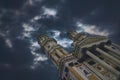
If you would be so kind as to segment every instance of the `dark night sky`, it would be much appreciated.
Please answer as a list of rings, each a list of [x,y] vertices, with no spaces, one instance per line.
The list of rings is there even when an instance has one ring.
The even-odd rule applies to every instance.
[[[70,30],[74,29],[78,31],[79,32],[83,31],[91,34],[102,35],[106,36],[112,40],[114,42],[120,44],[120,1],[118,0],[0,0],[0,80],[58,80],[58,73],[56,68],[52,63],[40,50],[40,47],[37,42],[37,36],[40,34],[46,34],[56,39],[61,46],[62,46],[69,51],[71,47],[69,46],[72,42],[68,37],[66,33]]]

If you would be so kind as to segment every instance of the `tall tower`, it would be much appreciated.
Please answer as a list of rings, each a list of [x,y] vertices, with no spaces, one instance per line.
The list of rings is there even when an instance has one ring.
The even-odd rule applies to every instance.
[[[72,46],[74,49],[75,50],[71,53],[70,53],[65,50],[58,44],[56,40],[45,35],[40,35],[38,39],[38,42],[41,46],[42,51],[44,51],[44,52],[48,57],[56,66],[59,72],[59,80],[120,80],[120,47],[116,44],[112,43],[110,40],[103,36],[90,35],[85,33],[78,33],[75,31],[71,31],[68,33],[69,37],[73,40]]]
[[[61,58],[69,54],[68,53],[68,52],[62,48],[59,44],[57,44],[56,40],[52,38],[47,37],[49,36],[44,35],[40,35],[38,38],[38,42],[41,46],[41,50],[45,52],[44,53],[49,57],[47,58],[50,58],[53,63],[57,66],[58,69],[60,64],[61,63],[59,63]]]

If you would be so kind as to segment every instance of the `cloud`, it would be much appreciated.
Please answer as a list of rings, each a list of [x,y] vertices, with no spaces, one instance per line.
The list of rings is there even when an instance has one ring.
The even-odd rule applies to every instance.
[[[37,29],[34,25],[32,25],[29,23],[24,23],[22,26],[23,30],[20,36],[18,36],[18,39],[24,40],[28,40],[30,52],[33,56],[34,57],[33,62],[30,66],[31,69],[34,69],[38,67],[39,65],[40,67],[40,62],[42,61],[46,61],[48,59],[45,55],[38,52],[39,48],[40,50],[40,44],[39,46],[38,42],[33,39],[33,32],[37,32],[38,31],[38,27]]]
[[[48,31],[47,31],[49,36],[50,36],[56,39],[57,43],[61,45],[61,46],[65,48],[69,48],[71,46],[72,40],[71,40],[67,38],[62,38],[59,36],[63,33],[58,30],[50,30]]]
[[[53,38],[57,38],[60,37],[61,32],[59,30],[50,30],[46,32],[53,34],[51,35]],[[53,35],[53,36],[52,35]]]
[[[24,23],[22,26],[24,31],[28,32],[32,31],[36,31],[31,25]]]
[[[41,3],[43,1],[41,0],[27,0],[25,4],[23,5],[32,5],[30,6],[35,5],[36,5],[36,1],[37,3]]]
[[[50,17],[56,17],[57,11],[57,10],[52,8],[42,7],[43,13],[41,14],[49,18]]]
[[[6,45],[10,48],[12,48],[13,47],[12,42],[10,39],[6,38],[5,41]]]
[[[5,37],[6,35],[4,33],[0,32],[0,36]]]
[[[59,39],[57,40],[58,44],[59,44],[65,48],[69,48],[71,45],[73,41],[69,39],[65,38],[61,39]]]
[[[42,12],[38,15],[34,16],[30,21],[32,22],[42,19],[51,18],[51,17],[55,19],[56,17],[57,19],[57,10],[53,8],[42,7]]]
[[[28,0],[28,4],[33,5],[33,0]]]
[[[38,28],[34,28],[32,25],[25,23],[24,22],[22,26],[23,30],[20,36],[18,36],[18,39],[22,39],[23,40],[27,38],[31,38],[32,37],[32,33],[38,30]]]
[[[32,41],[28,42],[30,43],[30,47],[29,47],[32,52],[37,50],[40,49],[40,46],[37,41],[30,40]]]
[[[103,29],[105,30],[102,30],[96,26],[95,25],[91,25],[80,23],[82,22],[77,22],[76,24],[78,33],[79,32],[83,32],[81,31],[86,32],[90,34],[98,35],[105,36],[109,36],[111,33],[107,30]]]
[[[29,24],[25,23],[24,22],[22,26],[23,30],[20,36],[18,36],[18,38],[24,40],[26,38],[31,38],[32,36],[32,32],[36,31],[37,29],[36,27],[36,29],[32,26]]]
[[[32,19],[29,21],[33,22],[43,18],[41,15],[38,15],[36,16]]]
[[[38,52],[40,48],[40,46],[37,41],[36,42],[33,38],[33,34],[38,31],[39,28],[37,27],[36,29],[35,25],[33,25],[29,24],[32,23],[33,23],[40,19],[52,18],[56,18],[57,12],[57,10],[52,8],[42,7],[41,13],[40,14],[35,16],[30,20],[30,23],[24,23],[23,24],[22,26],[23,30],[20,36],[18,36],[19,39],[24,40],[28,40],[29,46],[30,51],[34,58],[33,61],[32,65],[29,67],[32,69],[34,69],[38,67],[39,65],[40,67],[40,63],[41,61],[45,61],[49,58],[45,57],[47,56]],[[55,33],[54,36],[55,38],[60,35],[60,32],[58,31],[52,31]],[[34,0],[29,0],[29,4],[32,4],[30,3],[34,4],[34,2],[31,2]]]
[[[44,55],[40,53],[35,52],[39,49],[40,49],[40,47],[37,41],[31,41],[30,43],[30,47],[29,48],[31,53],[34,57],[33,64],[29,67],[32,69],[33,69],[37,68],[40,64],[41,61],[46,61],[48,58]]]
[[[31,33],[29,32],[23,32],[21,38],[22,39],[26,38],[30,38],[31,37]]]
[[[12,48],[13,48],[13,45],[11,39],[10,40],[8,32],[10,31],[8,31],[4,32],[0,31],[0,35],[4,40],[7,47]]]

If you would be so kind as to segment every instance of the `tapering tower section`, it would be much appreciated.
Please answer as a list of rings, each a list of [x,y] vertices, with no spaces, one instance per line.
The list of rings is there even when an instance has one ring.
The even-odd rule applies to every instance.
[[[44,51],[44,53],[48,56],[49,60],[50,58],[51,60],[57,67],[58,68],[59,67],[59,63],[61,58],[68,54],[68,52],[62,48],[58,43],[57,45],[57,41],[55,39],[51,38],[47,37],[49,36],[44,35],[40,35],[38,38],[38,42],[41,46],[42,51]]]
[[[90,70],[97,75],[100,79],[105,80],[120,80],[120,48],[117,44],[113,43],[107,38],[105,36],[91,35],[84,33],[78,33],[75,31],[71,31],[69,32],[69,36],[73,41],[72,46],[74,47],[74,51],[73,56],[75,56],[78,60],[81,63],[88,67],[89,69]]]

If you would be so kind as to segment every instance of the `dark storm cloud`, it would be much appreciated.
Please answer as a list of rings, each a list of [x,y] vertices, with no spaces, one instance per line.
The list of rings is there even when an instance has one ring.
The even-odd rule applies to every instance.
[[[51,28],[51,26],[54,28],[56,27],[54,17],[54,6],[49,7],[47,6],[51,6],[47,4],[49,3],[44,3],[44,6],[40,5],[35,5],[37,4],[33,1],[32,5],[25,4],[24,6],[19,6],[18,8],[22,7],[22,9],[16,10],[12,10],[15,8],[13,6],[8,9],[5,5],[3,6],[2,7],[6,8],[3,10],[1,10],[2,17],[0,19],[1,23],[0,30],[5,32],[5,34],[7,30],[10,33],[6,35],[12,40],[13,45],[12,52],[10,48],[10,50],[5,46],[1,46],[0,51],[1,49],[3,54],[0,54],[1,57],[0,64],[1,62],[3,67],[5,63],[6,64],[10,64],[12,66],[10,67],[0,68],[0,73],[2,77],[1,76],[1,80],[17,80],[21,79],[24,80],[34,80],[32,79],[41,80],[56,80],[58,79],[56,70],[53,67],[53,63],[52,65],[49,61],[50,64],[44,64],[47,59],[46,58],[46,57],[40,55],[45,55],[43,53],[41,54],[39,50],[37,50],[41,47],[36,47],[37,37],[41,32],[45,32],[44,33]],[[42,16],[44,18],[40,21],[31,22],[31,18],[32,20],[35,16],[39,16],[38,15]],[[6,45],[4,43],[4,39],[0,39],[2,41],[0,41],[2,45]],[[20,38],[17,38],[20,36],[24,36],[26,37],[24,39]],[[50,23],[54,24],[54,26],[48,24],[48,19],[50,22]],[[26,35],[28,33],[30,37],[24,35]],[[39,30],[40,31],[36,31],[37,27]],[[42,67],[43,66],[42,70],[40,69],[38,69]],[[30,71],[32,67],[33,71]],[[51,9],[53,9],[52,13],[51,10]],[[56,13],[56,9],[55,7],[55,11]],[[15,66],[18,65],[19,67]],[[44,63],[41,62],[43,61]],[[27,65],[27,70],[26,68]],[[22,3],[21,5],[23,5]],[[50,10],[50,14],[49,12]],[[58,25],[57,27],[59,27]],[[39,26],[40,28],[38,28]],[[35,73],[34,71],[35,69]],[[54,78],[53,76],[54,74]],[[44,7],[46,8],[43,8]],[[59,20],[58,21],[59,23]],[[27,25],[24,25],[25,24]],[[35,32],[34,30],[35,29]]]
[[[26,1],[27,0],[0,0],[0,6],[1,8],[12,9],[17,9],[21,8]]]
[[[104,1],[104,3],[100,3],[102,4],[98,6],[90,12],[86,14],[88,15],[84,16],[86,18],[82,18],[87,22],[90,23],[94,23],[98,24],[96,23],[101,24],[99,23],[103,24],[101,23],[105,24],[104,23],[108,24],[106,23],[111,24],[109,23],[113,24],[111,23],[117,23],[120,17],[120,8],[119,10],[120,4],[119,6],[120,1],[113,1],[109,0],[111,1]]]
[[[100,29],[100,31],[106,30],[110,31],[110,35],[109,38],[118,43],[120,43],[118,39],[115,38],[118,38],[112,35],[117,35],[119,38],[120,31],[119,33],[120,26],[119,28],[120,24],[119,25],[120,18],[119,20],[120,12],[120,8],[119,10],[120,4],[119,6],[120,1],[116,0],[115,1],[111,0],[83,0],[85,1],[79,0],[71,0],[69,1],[67,0],[65,4],[67,5],[64,5],[65,9],[61,10],[62,14],[60,17],[60,21],[59,19],[58,22],[58,24],[57,21],[54,23],[57,23],[56,26],[57,24],[61,25],[62,23],[62,27],[60,26],[58,27],[60,27],[59,31],[60,29],[64,30],[67,30],[68,32],[68,26],[70,30],[71,29],[75,27],[77,25],[75,25],[77,21],[79,21],[83,23],[84,24],[91,25],[89,26],[93,25]],[[54,24],[53,22],[52,26],[54,26]],[[65,27],[62,29],[63,25]]]
[[[24,66],[19,66],[18,64],[18,66],[6,64],[2,65],[4,66],[1,70],[0,68],[0,76],[1,74],[0,79],[3,80],[49,80],[47,79],[52,80],[58,80],[57,73],[58,73],[55,67],[51,67],[51,64],[48,60],[47,64],[46,62],[41,63],[46,66],[43,67],[45,68],[40,68],[36,70],[31,70],[27,67],[29,66],[22,65]],[[5,65],[6,67],[10,67],[6,69],[5,69]]]
[[[50,62],[48,61],[46,56],[39,49],[40,47],[37,42],[37,38],[39,34],[46,34],[56,39],[60,45],[61,45],[66,48],[66,47],[70,47],[71,41],[72,40],[69,40],[67,36],[67,32],[70,30],[77,30],[79,26],[75,24],[80,21],[86,32],[91,32],[91,33],[104,35],[106,32],[108,35],[110,30],[113,34],[109,36],[114,41],[119,43],[119,39],[118,38],[120,33],[119,30],[119,23],[120,19],[119,14],[120,13],[119,8],[119,2],[114,1],[110,0],[3,0],[1,1],[0,2],[0,37],[0,64],[1,62],[0,72],[3,77],[0,80],[35,80],[58,80],[56,69],[54,65]],[[12,48],[7,47],[5,42],[6,38],[10,40],[11,40]],[[6,66],[5,68],[2,67]],[[27,70],[26,68],[27,65]]]
[[[86,24],[95,25],[101,28],[102,29],[108,29],[112,34],[108,37],[111,37],[109,38],[116,42],[120,44],[119,39],[118,41],[117,37],[120,37],[119,35],[120,33],[119,28],[120,30],[120,23],[119,25],[120,17],[120,8],[119,10],[120,4],[119,6],[120,1],[116,0],[115,1],[111,0],[107,1],[104,1],[99,5],[92,9],[90,12],[86,13],[87,14],[81,17],[81,21]],[[117,36],[114,36],[115,35]]]
[[[73,17],[79,17],[80,18],[87,15],[87,14],[97,7],[102,3],[102,0],[69,0],[71,1],[67,0],[68,2],[67,1],[67,6],[68,6],[71,13]]]

